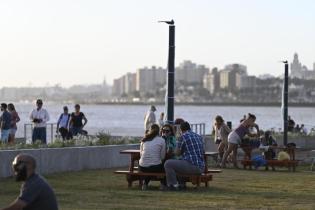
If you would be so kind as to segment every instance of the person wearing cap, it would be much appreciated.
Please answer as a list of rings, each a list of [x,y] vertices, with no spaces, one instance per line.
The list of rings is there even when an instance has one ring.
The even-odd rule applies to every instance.
[[[149,130],[152,125],[156,123],[156,117],[154,112],[156,111],[156,107],[152,105],[148,111],[147,112],[144,119],[144,128],[146,132]]]
[[[53,190],[46,180],[35,172],[36,166],[36,161],[34,157],[28,154],[18,154],[14,159],[12,166],[14,172],[15,180],[18,182],[24,182],[21,186],[20,194],[15,201],[12,202],[8,207],[4,208],[0,208],[0,210],[53,210],[58,210],[58,206],[57,202],[56,197]]]
[[[10,131],[11,125],[11,115],[7,110],[7,104],[3,103],[1,105],[1,111],[3,112],[0,118],[1,135],[1,139],[3,143],[7,143],[9,138]]]
[[[32,135],[32,141],[33,143],[38,140],[39,140],[44,144],[46,144],[46,131],[47,121],[49,121],[49,115],[46,109],[42,108],[43,104],[43,101],[40,99],[39,98],[36,102],[36,104],[37,108],[32,110],[32,111],[30,114],[30,120],[33,122],[34,126],[33,132]]]
[[[60,116],[57,122],[57,126],[56,133],[59,133],[59,131],[61,135],[63,140],[68,140],[70,139],[69,130],[70,114],[68,112],[68,107],[66,106],[63,107],[63,112]]]

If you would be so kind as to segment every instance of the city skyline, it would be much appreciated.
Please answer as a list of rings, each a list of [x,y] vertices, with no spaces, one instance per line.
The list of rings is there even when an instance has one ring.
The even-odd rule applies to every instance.
[[[315,53],[314,44],[315,30],[313,26],[315,2],[306,0],[300,1],[251,1],[247,0],[231,1],[170,1],[149,2],[140,0],[131,2],[127,1],[75,1],[71,0],[63,1],[46,2],[35,0],[28,1],[0,1],[0,73],[0,87],[7,86],[44,86],[48,84],[59,84],[65,87],[77,84],[88,84],[101,83],[105,75],[109,83],[128,72],[134,72],[141,67],[154,65],[165,68],[167,61],[167,45],[168,31],[165,25],[156,23],[160,19],[174,19],[176,26],[176,65],[185,60],[190,60],[205,65],[211,69],[214,67],[223,68],[226,64],[237,63],[247,65],[249,75],[271,74],[275,76],[281,76],[283,67],[278,61],[284,59],[291,61],[295,52],[299,54],[300,62],[311,69],[315,60]]]

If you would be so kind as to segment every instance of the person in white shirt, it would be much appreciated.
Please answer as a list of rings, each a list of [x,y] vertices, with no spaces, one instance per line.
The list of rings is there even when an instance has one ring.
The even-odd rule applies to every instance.
[[[141,141],[140,147],[140,151],[139,170],[143,172],[164,172],[164,167],[162,163],[162,161],[165,157],[166,153],[166,145],[165,140],[161,137],[159,135],[159,127],[157,124],[153,124],[150,128],[150,130],[146,133],[144,137]],[[146,190],[151,177],[147,177],[143,180],[145,181],[141,188],[144,190]],[[165,187],[166,181],[165,179],[161,181],[161,188]]]
[[[308,132],[303,123],[302,125],[301,123],[300,132],[301,133],[305,135],[307,135]]]
[[[155,124],[156,122],[156,117],[154,111],[155,113],[156,109],[155,106],[152,105],[146,114],[144,120],[144,128],[146,132],[150,129],[151,125]]]
[[[37,108],[32,111],[30,115],[30,120],[33,122],[34,126],[33,132],[32,135],[32,141],[33,143],[38,140],[39,140],[44,144],[48,143],[47,142],[46,137],[46,124],[49,120],[49,115],[47,111],[47,110],[42,108],[43,104],[42,100],[40,99],[39,98],[36,102],[36,104]]]

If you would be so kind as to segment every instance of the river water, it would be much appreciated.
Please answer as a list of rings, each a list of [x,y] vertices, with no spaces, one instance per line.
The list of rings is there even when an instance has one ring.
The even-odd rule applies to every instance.
[[[88,123],[85,128],[90,134],[94,134],[100,131],[104,131],[108,132],[112,135],[127,136],[142,136],[144,131],[143,125],[144,116],[149,107],[144,105],[81,105],[81,111],[84,112],[88,119]],[[227,121],[231,121],[233,126],[236,126],[243,115],[249,112],[255,114],[257,118],[257,122],[262,129],[272,129],[278,130],[282,128],[282,117],[280,107],[268,107],[232,106],[206,106],[180,105],[175,107],[175,118],[182,118],[192,123],[206,123],[206,134],[210,133],[212,123],[215,116],[219,114]],[[289,109],[289,114],[294,119],[297,124],[305,124],[308,129],[315,127],[315,108],[309,107],[293,107]],[[21,104],[15,104],[15,105],[22,121],[18,123],[18,130],[17,137],[24,137],[24,123],[30,123],[29,114],[34,107],[33,104]],[[44,108],[46,108],[50,115],[50,123],[56,123],[64,105],[68,105],[70,111],[73,111],[73,104],[44,104]],[[156,115],[158,119],[160,113],[164,111],[164,106],[156,106],[157,110]]]

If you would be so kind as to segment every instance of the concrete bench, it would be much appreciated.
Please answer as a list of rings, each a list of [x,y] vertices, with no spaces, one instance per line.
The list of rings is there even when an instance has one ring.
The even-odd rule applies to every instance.
[[[117,174],[121,174],[126,175],[126,178],[128,183],[128,187],[131,187],[133,182],[135,181],[139,181],[139,185],[140,187],[142,186],[142,182],[144,178],[150,176],[152,181],[158,181],[165,178],[165,173],[155,173],[149,172],[151,173],[146,172],[132,171],[116,171],[113,173]],[[208,173],[204,173],[199,175],[185,174],[179,174],[176,176],[183,178],[186,182],[190,182],[198,188],[198,186],[199,188],[201,183],[205,183],[205,187],[209,187],[208,186],[209,181],[212,181],[212,174]]]

